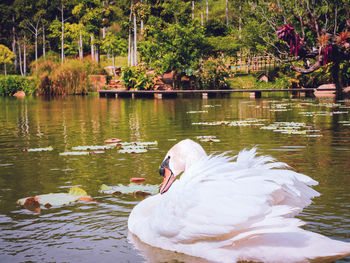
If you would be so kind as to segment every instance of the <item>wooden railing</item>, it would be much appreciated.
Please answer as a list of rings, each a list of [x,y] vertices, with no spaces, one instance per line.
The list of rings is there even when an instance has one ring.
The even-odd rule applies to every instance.
[[[266,72],[269,70],[273,69],[279,65],[279,62],[274,58],[270,56],[240,56],[233,58],[230,62],[231,70],[235,73],[246,73],[257,72],[261,71],[262,72]]]

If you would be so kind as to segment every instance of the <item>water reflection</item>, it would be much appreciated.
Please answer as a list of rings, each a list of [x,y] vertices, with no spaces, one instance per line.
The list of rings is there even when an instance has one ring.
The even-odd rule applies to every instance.
[[[258,146],[259,153],[271,155],[280,161],[284,161],[299,172],[307,174],[321,183],[315,188],[323,194],[299,216],[308,223],[306,228],[333,238],[350,241],[350,195],[350,116],[348,112],[349,103],[345,101],[336,106],[328,101],[305,100],[218,98],[204,100],[195,98],[184,98],[156,100],[152,99],[108,99],[95,96],[75,97],[47,99],[39,98],[28,98],[21,100],[0,97],[0,239],[0,262],[39,261],[51,261],[60,262],[75,261],[88,262],[100,260],[107,262],[144,262],[145,258],[152,262],[200,262],[195,258],[164,251],[140,244],[132,238],[132,244],[128,242],[127,219],[131,209],[140,201],[131,196],[105,196],[98,192],[100,185],[128,184],[131,177],[145,177],[150,184],[158,184],[162,182],[157,172],[160,163],[171,146],[181,139],[212,135],[219,139],[218,143],[201,142],[207,153],[230,151],[235,153],[246,147]],[[48,210],[43,209],[41,214],[34,214],[17,206],[15,201],[20,198],[53,192],[66,192],[70,186],[80,186],[99,202],[89,204],[81,202]],[[60,152],[69,151],[76,145],[102,145],[107,138],[120,138],[126,141],[158,141],[158,145],[141,154],[123,154],[113,150],[106,150],[104,154],[84,156],[59,156]],[[318,130],[319,137],[308,137],[296,134],[286,134],[263,129],[259,126],[234,126],[222,125],[214,126],[192,125],[197,122],[240,121],[250,118],[263,119],[264,126],[279,122],[292,122],[305,123],[309,130]],[[27,148],[35,148],[52,146],[54,151],[32,153],[22,151]],[[203,111],[190,115],[189,111]]]

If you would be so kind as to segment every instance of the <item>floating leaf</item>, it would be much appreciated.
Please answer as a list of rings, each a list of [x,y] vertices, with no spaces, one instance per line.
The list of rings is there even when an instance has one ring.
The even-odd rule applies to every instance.
[[[65,156],[71,156],[69,155],[73,156],[88,155],[89,155],[89,152],[86,152],[81,151],[77,152],[63,152],[58,155]]]
[[[239,121],[224,121],[208,122],[204,122],[192,123],[192,125],[196,125],[213,126],[257,126],[262,125],[261,122],[266,122],[266,120],[264,119],[252,119],[250,118],[245,120]]]
[[[81,197],[84,196],[88,196],[87,192],[81,188],[79,187],[71,187],[69,191],[69,194],[73,196]]]
[[[145,181],[147,179],[143,178],[136,178],[134,177],[130,179],[130,182],[140,183]]]
[[[203,113],[208,113],[208,111],[204,111],[200,110],[201,111],[189,111],[186,113],[190,114]]]
[[[53,149],[53,147],[51,146],[47,147],[41,148],[34,148],[26,149],[23,151],[29,152],[33,152],[48,151],[52,151]]]
[[[113,148],[109,145],[100,145],[98,146],[80,146],[72,147],[72,150],[75,151],[86,151],[103,150]]]
[[[143,153],[147,152],[147,149],[138,147],[127,147],[129,148],[124,148],[118,151],[120,153]]]
[[[100,187],[100,192],[106,194],[127,194],[144,193],[154,195],[152,194],[157,194],[159,191],[159,185],[153,185],[147,184],[145,185],[133,183],[128,184],[130,185],[125,185],[119,184],[115,186],[108,186],[104,184]]]
[[[196,138],[200,140],[202,142],[220,142],[220,140],[215,138],[217,137],[215,136],[197,136]]]
[[[118,143],[122,142],[122,140],[118,138],[110,138],[112,139],[108,139],[103,142],[106,144],[111,144]]]
[[[102,154],[106,152],[104,151],[98,150],[100,151],[93,151],[89,153],[91,154]]]
[[[94,201],[84,190],[78,187],[71,187],[68,193],[54,193],[39,195],[32,197],[28,197],[20,199],[16,202],[20,205],[22,205],[27,209],[34,212],[40,212],[40,206],[45,206],[43,207],[49,208],[53,206],[58,206],[67,205],[71,203],[79,200],[84,201]]]

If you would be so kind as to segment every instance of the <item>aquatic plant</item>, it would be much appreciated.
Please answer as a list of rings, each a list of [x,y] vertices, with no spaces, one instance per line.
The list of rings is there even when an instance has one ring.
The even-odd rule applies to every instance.
[[[64,65],[54,58],[52,59],[44,59],[42,58],[31,65],[34,77],[38,82],[38,86],[37,86],[39,94],[44,95],[56,95],[79,94],[84,94],[91,90],[91,85],[89,82],[88,76],[94,74],[98,74],[103,71],[97,63],[88,58],[82,60],[72,59],[67,59]]]

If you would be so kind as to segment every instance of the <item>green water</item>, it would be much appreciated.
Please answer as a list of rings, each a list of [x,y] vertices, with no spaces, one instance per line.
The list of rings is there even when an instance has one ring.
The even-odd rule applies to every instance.
[[[159,262],[178,259],[179,255],[148,247],[137,249],[132,241],[128,239],[127,221],[130,210],[142,199],[129,195],[111,196],[98,193],[100,185],[128,184],[131,177],[145,177],[150,184],[161,184],[161,179],[158,173],[159,166],[169,148],[179,140],[189,138],[198,141],[197,136],[216,136],[219,142],[200,142],[208,154],[230,151],[234,154],[243,149],[257,146],[260,154],[270,155],[288,164],[297,171],[308,175],[320,182],[316,189],[323,194],[299,216],[308,223],[305,228],[339,240],[350,241],[350,125],[349,102],[334,104],[330,101],[275,99],[218,98],[206,99],[197,98],[155,99],[111,99],[92,96],[53,99],[35,98],[16,99],[0,97],[0,262],[21,262],[25,261],[48,262],[144,262],[147,254],[157,253]],[[97,203],[78,202],[67,206],[42,209],[40,214],[31,212],[17,205],[16,200],[24,197],[50,193],[67,192],[70,186],[79,186],[95,199]],[[131,154],[120,153],[115,149],[107,150],[103,153],[84,156],[59,156],[60,152],[71,151],[74,146],[101,145],[109,138],[119,138],[125,141],[157,141],[159,145],[149,147],[147,153]],[[303,123],[301,134],[291,134],[293,129],[287,130],[286,134],[268,129],[260,129],[278,122]],[[237,126],[219,125],[205,125],[217,121],[245,121]],[[52,146],[54,150],[46,152],[28,152],[24,149]],[[198,262],[197,258],[181,257],[184,262]],[[247,120],[256,122],[245,127]],[[349,258],[342,262],[350,262]]]

